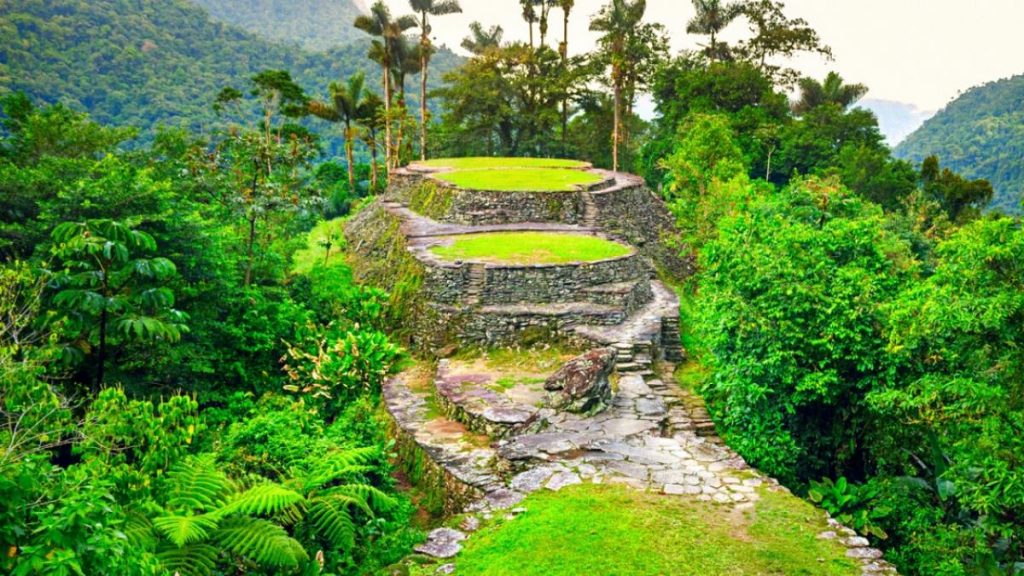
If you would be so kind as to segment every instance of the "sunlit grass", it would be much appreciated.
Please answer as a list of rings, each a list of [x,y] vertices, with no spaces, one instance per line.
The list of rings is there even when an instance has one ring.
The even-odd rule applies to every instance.
[[[437,174],[436,178],[462,188],[480,190],[507,192],[519,192],[536,191],[543,192],[572,191],[598,183],[603,179],[601,175],[580,170],[557,168],[497,168],[495,169],[482,169],[462,170]]]
[[[496,233],[474,234],[450,237],[450,245],[431,248],[434,254],[445,260],[468,260],[499,264],[523,265],[532,264],[561,264],[575,262],[590,262],[621,257],[631,253],[632,249],[624,245],[589,235],[542,232],[500,232]]]
[[[480,157],[469,157],[465,158],[455,158],[437,159],[416,163],[424,166],[436,168],[470,169],[493,168],[581,168],[587,166],[586,163],[574,160],[543,158]]]
[[[646,493],[619,486],[583,484],[554,492],[540,491],[522,503],[527,511],[513,520],[500,521],[471,536],[463,552],[455,559],[456,573],[463,576],[586,576],[723,575],[859,575],[859,566],[844,557],[845,550],[834,542],[816,538],[825,527],[821,513],[792,495],[763,490],[755,508],[742,512],[685,498]],[[424,567],[424,575],[433,568]]]
[[[320,222],[308,233],[305,247],[296,251],[293,256],[293,273],[298,274],[308,273],[317,265],[324,265],[331,266],[345,263],[344,253],[345,245],[343,230],[345,219],[340,218]],[[331,247],[328,252],[328,243]]]

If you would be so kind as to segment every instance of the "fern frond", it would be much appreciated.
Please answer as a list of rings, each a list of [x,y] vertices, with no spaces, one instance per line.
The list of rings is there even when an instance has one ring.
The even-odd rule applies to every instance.
[[[370,447],[338,451],[329,453],[323,458],[318,460],[314,466],[303,475],[303,487],[305,491],[311,490],[353,475],[372,471],[373,467],[368,465],[379,453],[377,448]]]
[[[178,511],[209,510],[222,504],[227,494],[233,490],[233,486],[229,478],[217,468],[212,456],[204,456],[185,460],[177,464],[169,470],[167,477],[170,484],[168,507]]]
[[[355,538],[356,526],[351,516],[347,502],[318,498],[310,502],[307,518],[319,536],[323,537],[333,546],[338,549],[347,550],[353,547]]]
[[[181,547],[166,545],[157,551],[157,558],[167,574],[177,574],[181,576],[212,576],[217,563],[218,549],[208,544],[191,544]]]
[[[235,496],[224,506],[215,512],[221,517],[234,514],[267,516],[284,513],[293,520],[296,518],[295,509],[304,506],[305,498],[299,493],[276,484],[267,483],[255,486]]]
[[[146,515],[138,511],[134,511],[127,515],[123,530],[129,544],[136,549],[151,549],[156,542],[153,530],[153,524]]]
[[[219,528],[211,537],[225,548],[262,566],[284,568],[294,568],[307,561],[308,556],[300,544],[288,535],[283,528],[267,520],[237,517],[224,520]]]
[[[372,512],[367,507],[380,511],[386,512],[394,509],[399,505],[398,500],[377,488],[367,484],[347,484],[330,488],[321,494],[325,497],[332,497],[343,496],[364,504],[358,506],[372,516]]]
[[[176,546],[180,547],[205,540],[211,531],[217,527],[217,519],[208,515],[183,516],[179,515],[169,515],[152,518],[152,524],[158,532]]]

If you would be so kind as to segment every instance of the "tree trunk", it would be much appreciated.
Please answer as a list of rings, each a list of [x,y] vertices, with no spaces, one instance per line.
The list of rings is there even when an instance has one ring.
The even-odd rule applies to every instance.
[[[618,173],[619,149],[621,118],[621,88],[619,80],[613,80],[614,88],[614,115],[613,138],[613,171]]]
[[[562,143],[562,154],[565,155],[568,148],[568,93],[563,95],[562,108],[562,131],[561,135]],[[563,21],[563,41],[561,49],[563,72],[567,72],[568,68],[567,59],[568,61],[568,44],[569,22],[569,11],[565,9]]]
[[[100,321],[100,325],[98,361],[96,376],[95,388],[98,391],[102,385],[104,379],[107,343],[107,331],[108,313],[105,306],[101,312]]]
[[[398,101],[397,105],[399,114],[396,140],[393,144],[392,150],[394,155],[391,168],[393,170],[399,168],[400,164],[400,156],[404,142],[404,129],[407,116],[407,109],[405,95],[405,76],[403,72],[399,77],[398,97]]]
[[[390,173],[391,143],[391,122],[390,113],[391,91],[390,74],[391,76],[390,63],[389,61],[383,65],[384,72],[383,85],[384,83],[385,125],[385,168],[388,174]]]
[[[254,250],[254,246],[256,235],[256,217],[254,215],[249,217],[249,231],[247,243],[247,263],[244,281],[244,286],[248,287],[251,285],[253,269]]]
[[[422,17],[421,29],[423,32],[421,39],[421,87],[420,110],[421,116],[420,153],[421,161],[427,160],[427,90],[430,40],[426,33],[427,27],[427,17],[425,11]]]
[[[353,141],[355,136],[350,123],[346,119],[345,140],[345,147],[348,177],[350,188],[350,193],[355,193],[354,174],[354,155],[353,151],[354,145]]]
[[[369,145],[371,153],[371,191],[375,193],[378,183],[378,155],[376,133],[375,129],[370,129],[370,140]]]

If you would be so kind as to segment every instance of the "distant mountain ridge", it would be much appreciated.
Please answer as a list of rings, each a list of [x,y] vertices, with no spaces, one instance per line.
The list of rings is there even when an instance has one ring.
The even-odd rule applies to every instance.
[[[923,123],[934,115],[936,111],[925,111],[912,104],[901,102],[881,99],[865,98],[857,103],[857,107],[872,111],[878,119],[880,129],[885,136],[888,144],[894,148],[909,135],[918,129]]]
[[[264,69],[288,69],[299,84],[312,94],[324,95],[328,83],[364,70],[369,88],[379,91],[380,68],[366,57],[368,38],[326,52],[316,53],[270,41],[212,19],[201,6],[183,0],[0,0],[0,92],[23,91],[38,103],[62,102],[76,109],[87,111],[103,123],[140,127],[144,141],[152,137],[157,125],[183,127],[199,134],[224,122],[212,111],[214,96],[226,85],[246,89],[249,78]],[[431,86],[438,87],[442,73],[460,63],[461,59],[446,49],[435,55]],[[409,96],[413,101],[418,94],[411,78]],[[318,123],[327,137],[333,134],[327,126]]]
[[[1024,192],[1024,74],[984,84],[971,89],[949,104],[896,147],[896,156],[916,162],[931,155],[937,155],[943,164],[971,178],[984,178],[991,182],[996,191],[993,206],[1015,213],[1021,213],[1021,199]]]
[[[311,51],[324,51],[366,39],[365,35],[352,26],[356,16],[367,13],[366,5],[359,0],[190,0],[206,9],[214,19],[234,25],[272,41],[297,45]]]

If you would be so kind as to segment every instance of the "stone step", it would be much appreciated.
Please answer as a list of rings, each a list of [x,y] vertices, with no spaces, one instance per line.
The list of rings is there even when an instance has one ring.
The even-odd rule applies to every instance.
[[[596,285],[581,290],[585,300],[597,304],[620,306],[626,310],[628,314],[634,313],[653,299],[649,278],[644,277],[633,280]]]
[[[543,428],[544,424],[540,418],[536,408],[518,404],[505,395],[487,387],[490,382],[488,377],[477,375],[454,375],[450,373],[447,360],[442,360],[439,364],[434,383],[438,401],[445,413],[448,417],[463,424],[471,431],[488,436],[493,439],[499,439]]]

